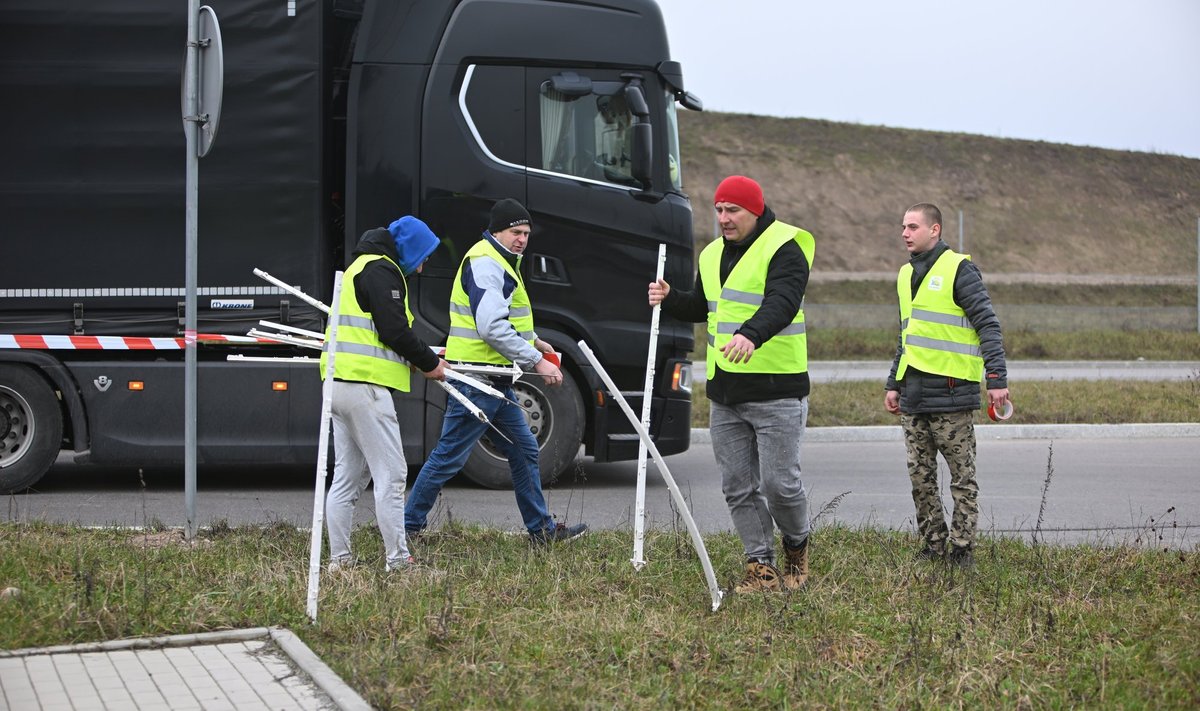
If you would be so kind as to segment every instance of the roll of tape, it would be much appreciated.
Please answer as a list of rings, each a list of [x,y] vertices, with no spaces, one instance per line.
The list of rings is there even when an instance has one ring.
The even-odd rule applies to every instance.
[[[998,412],[996,410],[994,404],[989,403],[988,410],[988,416],[993,421],[998,421],[1007,420],[1011,418],[1014,412],[1014,408],[1011,400],[1006,402],[1002,411]]]

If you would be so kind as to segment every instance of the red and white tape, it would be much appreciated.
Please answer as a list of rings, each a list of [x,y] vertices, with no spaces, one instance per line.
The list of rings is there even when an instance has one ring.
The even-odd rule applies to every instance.
[[[161,337],[88,336],[46,335],[26,335],[0,334],[0,349],[73,350],[182,350],[185,346],[185,338]],[[260,338],[217,334],[196,334],[195,339],[197,343],[214,344],[250,344],[273,345],[272,341]]]
[[[1001,421],[1010,419],[1014,413],[1014,407],[1011,400],[1005,402],[1002,410],[997,411],[994,404],[989,403],[988,410],[988,416],[993,421]]]

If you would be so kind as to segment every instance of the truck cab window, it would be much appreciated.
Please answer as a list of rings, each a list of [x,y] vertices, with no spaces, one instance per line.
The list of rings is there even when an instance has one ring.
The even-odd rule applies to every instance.
[[[582,96],[570,96],[544,86],[540,93],[539,104],[541,136],[541,168],[548,171],[625,186],[636,185],[631,170],[631,126],[634,119],[620,91],[610,94],[589,93]]]

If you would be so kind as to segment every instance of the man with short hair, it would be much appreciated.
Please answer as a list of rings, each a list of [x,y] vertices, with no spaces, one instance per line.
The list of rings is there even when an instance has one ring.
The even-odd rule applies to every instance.
[[[649,285],[649,303],[684,321],[707,322],[706,391],[711,404],[710,433],[727,504],[747,558],[744,580],[734,588],[740,593],[799,589],[809,576],[809,533],[808,498],[801,479],[801,446],[808,410],[809,383],[803,301],[816,244],[810,232],[782,223],[765,203],[760,184],[744,176],[730,176],[720,183],[714,195],[714,206],[723,236],[701,251],[694,291],[675,289],[662,279]],[[776,565],[774,528],[780,528],[786,561],[782,573]]]
[[[924,543],[918,559],[945,559],[959,568],[972,568],[978,513],[973,414],[981,406],[980,379],[985,378],[989,405],[1001,410],[1010,404],[1001,328],[980,272],[968,256],[953,252],[941,238],[942,214],[934,204],[920,203],[909,208],[903,217],[902,236],[911,260],[900,270],[897,281],[901,329],[894,361],[886,382],[885,410],[901,416],[918,529]],[[951,524],[948,530],[938,484],[937,454],[940,450],[950,470],[954,505]]]
[[[332,390],[332,423],[335,459],[334,478],[327,496],[326,518],[330,544],[330,571],[342,569],[352,562],[350,538],[354,505],[370,480],[374,482],[375,512],[386,555],[385,568],[388,572],[413,565],[403,526],[407,469],[392,391],[410,392],[410,368],[418,368],[427,379],[444,380],[445,363],[413,332],[405,277],[421,271],[424,263],[441,242],[422,221],[410,215],[393,221],[388,228],[371,229],[361,236],[352,262],[344,273],[340,297]],[[321,355],[321,378],[326,378],[326,354]]]
[[[531,218],[522,204],[513,199],[503,199],[493,206],[487,232],[464,256],[451,290],[450,327],[445,356],[448,361],[506,366],[514,364],[543,377],[550,386],[559,386],[564,382],[560,369],[545,356],[553,352],[552,346],[536,336],[531,305],[520,271],[520,263],[531,233]],[[459,381],[451,384],[483,411],[505,439],[488,434],[493,444],[508,460],[517,504],[532,543],[539,544],[575,539],[587,530],[586,523],[572,526],[555,522],[549,513],[541,485],[538,444],[516,399],[510,380],[496,376],[490,383],[505,394],[503,401]],[[409,497],[405,513],[405,525],[411,535],[426,529],[428,515],[445,483],[461,470],[476,443],[488,428],[453,397],[447,403],[440,439],[422,468]]]

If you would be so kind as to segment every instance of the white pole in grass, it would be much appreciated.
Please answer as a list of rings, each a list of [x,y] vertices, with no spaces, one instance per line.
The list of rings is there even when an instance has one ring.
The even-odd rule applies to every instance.
[[[722,593],[717,584],[710,560],[704,543],[684,498],[655,445],[649,435],[609,376],[585,342],[581,340],[577,344],[604,383],[610,395],[618,404],[636,430],[642,442],[648,449],[655,462],[659,472],[667,485],[675,503],[683,517],[694,547],[700,559],[710,592],[713,612],[718,609],[722,598]]]
[[[313,515],[311,533],[307,605],[306,610],[311,622],[316,623],[320,574],[325,496],[325,486],[328,462],[328,445],[331,415],[331,400],[334,377],[334,366],[338,326],[338,320],[343,272],[338,270],[335,275],[332,305],[329,311],[329,336],[325,341],[325,349],[327,356],[324,381],[322,387],[322,401],[314,493]]]
[[[641,570],[646,562],[644,557],[645,501],[647,458],[647,448],[645,443],[640,443],[639,448],[634,519],[634,546],[632,562],[636,570]],[[641,421],[644,429],[649,430],[653,387],[659,330],[661,304],[655,304],[652,309],[650,332],[641,416]],[[666,244],[660,244],[659,248],[655,282],[663,278],[666,255]]]

